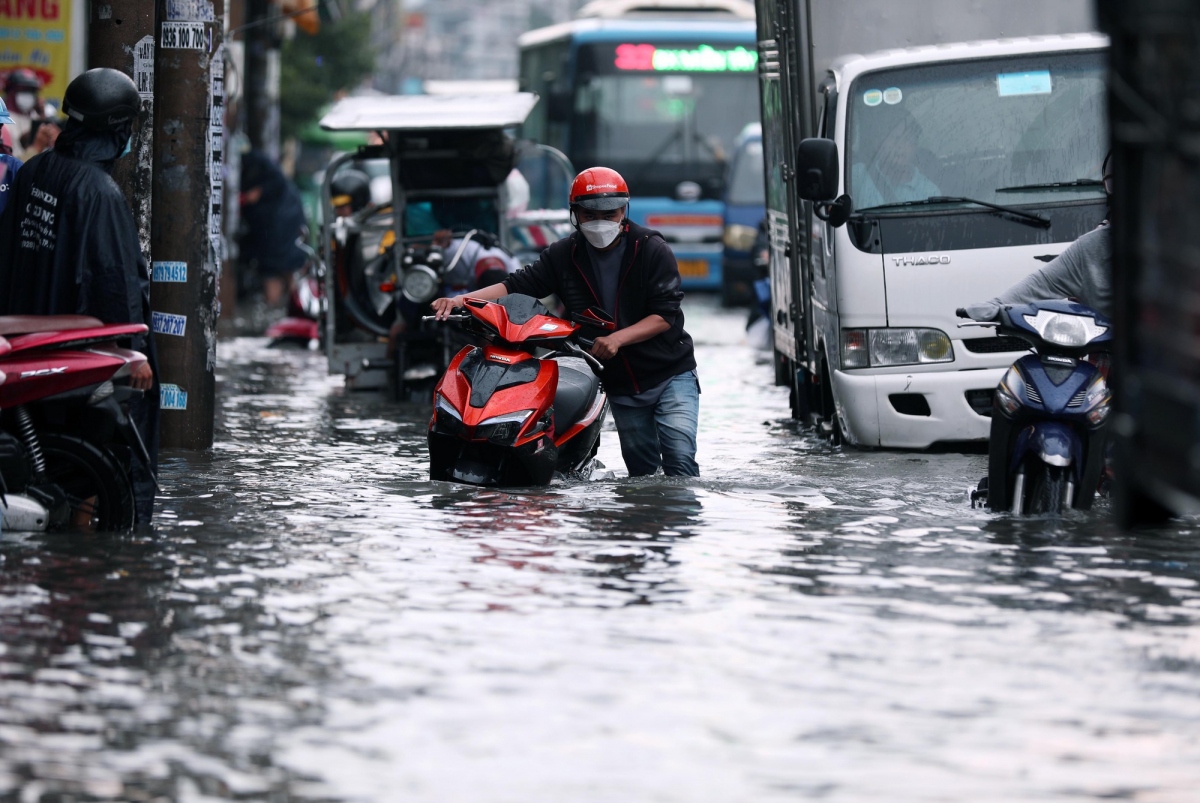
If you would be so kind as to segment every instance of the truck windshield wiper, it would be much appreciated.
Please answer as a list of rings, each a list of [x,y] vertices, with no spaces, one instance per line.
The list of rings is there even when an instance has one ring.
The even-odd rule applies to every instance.
[[[1083,187],[1103,187],[1104,183],[1102,179],[1095,179],[1086,178],[1069,181],[1061,182],[1052,182],[1005,187],[996,189],[995,192],[1012,192],[1049,189],[1073,189]]]
[[[995,210],[1012,215],[1022,222],[1044,228],[1048,228],[1052,225],[1049,219],[1040,215],[1015,208],[970,198],[957,196],[933,196],[920,200],[884,204],[855,210],[854,214],[892,209],[947,203],[965,203],[972,204]]]

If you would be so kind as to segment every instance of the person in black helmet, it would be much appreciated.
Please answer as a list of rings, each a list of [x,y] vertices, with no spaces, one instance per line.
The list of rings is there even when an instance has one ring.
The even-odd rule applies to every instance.
[[[338,173],[331,183],[331,205],[337,217],[348,217],[366,207],[371,202],[370,179],[363,171],[352,168],[348,168]]]
[[[69,84],[63,98],[67,121],[55,147],[28,160],[16,176],[9,203],[0,217],[0,314],[85,314],[109,323],[150,323],[148,266],[140,250],[138,234],[127,200],[109,174],[118,159],[128,153],[141,99],[131,78],[114,69],[98,68],[82,73]],[[148,393],[134,404],[131,412],[155,464],[157,459],[159,390],[156,354],[151,335],[135,337],[131,347],[146,354],[150,361],[131,377],[131,385]],[[153,510],[154,486],[151,477],[135,464],[134,481],[139,523],[148,523]]]

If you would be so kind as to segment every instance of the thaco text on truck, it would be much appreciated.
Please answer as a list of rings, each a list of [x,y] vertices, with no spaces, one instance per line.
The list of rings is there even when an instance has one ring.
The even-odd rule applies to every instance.
[[[684,290],[722,290],[723,202],[728,164],[741,130],[758,119],[754,8],[749,0],[596,0],[582,7],[578,19],[525,33],[520,38],[520,88],[542,97],[523,127],[524,136],[562,150],[581,169],[601,165],[618,170],[632,191],[628,214],[633,221],[659,231],[677,257]]]
[[[1066,34],[1092,28],[1090,3],[991,2],[969,8],[950,0],[928,0],[920,3],[873,0],[759,0],[757,20],[777,382],[791,386],[793,415],[818,422],[837,438],[865,446],[908,448],[987,439],[993,392],[1006,369],[1028,348],[1024,342],[957,328],[956,308],[993,297],[1046,263],[1107,216],[1100,170],[1107,147],[1104,107],[1106,39],[1092,33]],[[958,39],[1002,35],[1011,38],[955,43]]]
[[[423,321],[436,297],[473,290],[504,278],[493,270],[482,271],[483,260],[467,265],[476,244],[494,254],[501,271],[514,269],[541,246],[565,234],[570,228],[565,194],[541,192],[553,209],[531,204],[531,194],[542,187],[566,183],[575,170],[566,157],[548,146],[518,141],[514,135],[538,99],[532,94],[511,92],[476,95],[432,95],[349,97],[336,104],[319,123],[327,132],[368,131],[375,143],[337,157],[326,166],[322,190],[326,315],[323,337],[330,373],[345,375],[347,387],[357,389],[390,388],[399,400],[425,399],[461,345],[447,329]],[[368,175],[388,175],[391,190],[380,200],[372,185],[372,203],[346,216],[338,216],[332,203],[331,184],[344,166],[366,171]]]

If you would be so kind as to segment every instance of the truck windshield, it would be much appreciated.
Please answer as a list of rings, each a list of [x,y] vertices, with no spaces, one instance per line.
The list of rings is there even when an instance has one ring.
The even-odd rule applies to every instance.
[[[634,195],[674,195],[677,183],[687,180],[700,184],[705,197],[721,198],[725,174],[736,140],[746,124],[760,119],[753,45],[723,48],[704,45],[675,45],[671,51],[649,45],[588,44],[580,46],[571,122],[570,158],[578,164],[605,164],[624,174]],[[664,64],[658,55],[706,57],[682,69],[683,63]]]
[[[919,201],[938,196],[959,196],[1005,205],[1040,205],[1070,201],[1096,201],[1103,197],[1101,170],[1106,148],[1104,64],[1100,53],[1062,54],[950,63],[867,73],[857,78],[851,87],[847,134],[848,191],[857,209]],[[897,206],[887,210],[911,213],[912,207]]]

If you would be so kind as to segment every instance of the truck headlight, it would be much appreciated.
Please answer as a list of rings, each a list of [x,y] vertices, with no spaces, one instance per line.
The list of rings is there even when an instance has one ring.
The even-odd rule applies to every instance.
[[[726,247],[738,251],[748,251],[752,248],[758,232],[754,227],[737,224],[731,224],[724,228],[723,241]]]
[[[947,335],[939,330],[929,329],[888,328],[865,330],[843,330],[843,368],[878,367],[953,362],[954,357],[952,345]]]

